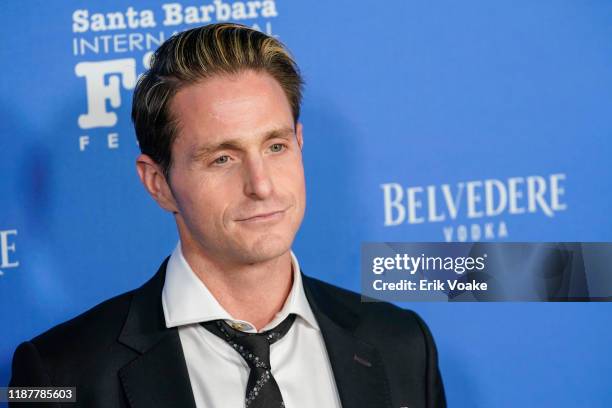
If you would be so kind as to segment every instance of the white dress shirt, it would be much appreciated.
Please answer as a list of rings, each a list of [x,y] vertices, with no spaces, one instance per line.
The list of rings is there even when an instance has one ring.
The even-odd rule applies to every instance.
[[[196,406],[202,408],[244,407],[249,368],[241,356],[225,341],[202,327],[199,323],[210,320],[223,319],[234,327],[246,332],[256,332],[254,325],[249,322],[235,319],[223,308],[200,279],[195,274],[184,258],[179,242],[168,263],[162,297],[162,303],[167,328],[177,327],[186,361]],[[291,408],[307,408],[318,407],[335,408],[341,405],[331,366],[320,329],[304,293],[298,261],[292,251],[293,286],[280,312],[261,331],[267,330],[276,326],[292,313],[297,315],[292,327],[284,337],[271,345],[270,355],[271,371],[279,387],[286,407]]]

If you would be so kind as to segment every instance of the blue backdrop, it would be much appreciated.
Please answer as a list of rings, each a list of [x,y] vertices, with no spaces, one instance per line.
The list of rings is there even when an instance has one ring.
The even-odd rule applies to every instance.
[[[0,385],[9,383],[11,355],[16,345],[112,296],[144,283],[178,240],[173,220],[149,198],[137,179],[134,162],[138,150],[129,117],[134,81],[144,71],[149,53],[175,31],[206,23],[231,19],[278,36],[293,52],[307,81],[303,111],[308,202],[306,217],[294,248],[306,273],[354,290],[359,290],[359,247],[365,241],[612,241],[612,181],[609,158],[612,152],[612,4],[608,1],[360,1],[308,2],[272,1],[100,1],[10,1],[1,5],[0,187],[4,193],[0,206]],[[427,304],[408,304],[425,318],[436,338],[450,407],[612,407],[612,320],[608,304]]]

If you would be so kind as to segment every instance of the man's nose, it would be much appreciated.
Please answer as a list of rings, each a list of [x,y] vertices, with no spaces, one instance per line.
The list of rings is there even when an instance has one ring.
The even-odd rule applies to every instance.
[[[245,164],[243,168],[244,176],[244,194],[255,199],[264,199],[270,196],[273,190],[273,185],[268,167],[263,156],[257,155],[258,156],[249,157],[245,160]]]

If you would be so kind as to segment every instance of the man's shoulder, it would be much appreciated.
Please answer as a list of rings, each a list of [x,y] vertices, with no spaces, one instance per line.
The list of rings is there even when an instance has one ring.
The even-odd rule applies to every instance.
[[[111,345],[115,345],[126,324],[131,309],[138,300],[144,298],[149,299],[153,298],[154,307],[148,304],[140,305],[139,309],[151,316],[157,317],[157,308],[161,309],[161,302],[159,298],[164,279],[166,260],[162,264],[156,274],[140,287],[115,296],[100,303],[88,310],[73,318],[50,329],[29,341],[39,350],[47,355],[58,355],[60,351],[85,350],[91,353],[103,348],[108,352]]]
[[[87,383],[89,379],[104,385],[109,378],[109,373],[124,364],[135,355],[133,351],[123,346],[117,341],[128,314],[134,291],[130,291],[112,298],[71,319],[52,328],[28,341],[21,343],[14,352],[11,385],[16,386],[53,384],[58,385],[78,385]]]
[[[12,385],[55,384],[82,385],[91,390],[95,388],[116,390],[117,372],[141,353],[142,341],[141,337],[153,337],[157,339],[166,334],[160,297],[164,279],[166,261],[164,262],[156,274],[142,286],[104,301],[81,314],[52,328],[28,341],[21,343],[15,351],[13,358],[13,374],[11,380]]]
[[[414,311],[401,308],[391,303],[379,301],[365,297],[357,293],[317,279],[305,276],[306,284],[312,292],[317,292],[317,302],[324,302],[328,304],[326,313],[337,316],[337,320],[344,320],[339,314],[352,314],[355,322],[355,332],[367,338],[378,338],[390,335],[421,340],[425,336],[429,335],[427,327],[421,317]]]
[[[30,343],[34,345],[41,356],[53,359],[64,360],[66,355],[70,354],[76,357],[86,351],[90,355],[95,355],[96,351],[109,348],[117,339],[125,322],[135,290],[132,290],[104,301],[79,315],[48,330],[32,339]],[[54,362],[49,362],[52,366]]]

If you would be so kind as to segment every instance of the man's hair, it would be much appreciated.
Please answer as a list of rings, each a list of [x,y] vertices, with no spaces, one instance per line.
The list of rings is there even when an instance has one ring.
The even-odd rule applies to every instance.
[[[150,69],[143,74],[135,88],[132,107],[132,119],[141,152],[151,157],[161,168],[168,180],[172,162],[171,149],[177,133],[177,122],[170,111],[171,100],[181,88],[220,74],[234,74],[247,70],[253,70],[267,73],[277,80],[287,97],[292,111],[293,119],[297,123],[300,112],[303,82],[297,66],[287,50],[280,41],[259,31],[238,24],[222,23],[203,26],[176,34],[163,43],[152,56]]]

